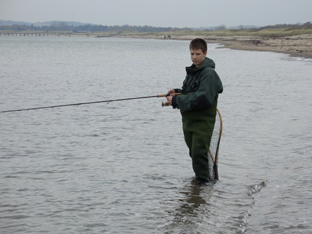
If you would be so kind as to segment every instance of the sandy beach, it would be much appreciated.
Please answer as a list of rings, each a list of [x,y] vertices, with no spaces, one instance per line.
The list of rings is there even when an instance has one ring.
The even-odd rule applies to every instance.
[[[312,58],[312,34],[304,34],[302,35],[291,36],[281,37],[264,37],[242,36],[212,36],[202,37],[209,43],[218,43],[222,44],[226,48],[241,50],[266,51],[270,51],[288,54],[291,56],[297,57]],[[190,40],[197,37],[195,36],[182,36],[175,38],[174,37],[171,39],[179,39]]]

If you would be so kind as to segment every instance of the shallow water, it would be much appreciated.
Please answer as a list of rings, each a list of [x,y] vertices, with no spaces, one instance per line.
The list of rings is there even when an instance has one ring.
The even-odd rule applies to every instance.
[[[179,112],[169,107],[161,107],[160,103],[165,100],[155,98],[129,101],[0,114],[0,228],[3,233],[158,233],[312,233],[311,197],[311,135],[312,61],[289,57],[284,54],[217,49],[217,45],[209,45],[208,55],[217,63],[217,70],[224,84],[224,93],[220,95],[219,104],[224,126],[220,150],[219,169],[220,180],[215,184],[199,186],[194,182],[190,159],[184,143]],[[23,108],[162,94],[172,87],[180,87],[185,75],[184,67],[190,65],[187,41],[93,38],[5,37],[0,37],[0,110]]]

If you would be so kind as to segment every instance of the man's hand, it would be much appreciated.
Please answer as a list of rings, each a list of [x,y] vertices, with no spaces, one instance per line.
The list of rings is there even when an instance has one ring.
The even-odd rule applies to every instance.
[[[175,91],[176,90],[172,89],[168,91],[167,96],[174,96],[175,95]]]
[[[167,101],[167,102],[171,107],[172,103],[172,100],[173,96],[177,95],[176,94],[174,89],[170,89],[172,90],[169,90],[166,97]]]
[[[172,105],[172,101],[173,95],[172,96],[168,96],[166,97],[167,101],[167,103],[171,106]]]

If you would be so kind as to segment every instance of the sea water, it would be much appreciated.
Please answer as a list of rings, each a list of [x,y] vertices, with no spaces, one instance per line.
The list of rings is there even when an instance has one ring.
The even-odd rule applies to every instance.
[[[312,154],[312,128],[311,124],[312,108],[312,60],[292,58],[284,54],[223,49],[218,44],[209,44],[208,56],[216,62],[216,69],[222,80],[225,90],[220,96],[218,106],[223,118],[223,132],[219,155],[219,179],[218,183],[201,186],[195,183],[190,158],[184,142],[179,111],[168,107],[161,107],[162,99],[155,98],[0,114],[0,233],[236,233],[312,233],[312,184],[311,180]],[[0,111],[5,110],[164,94],[171,88],[180,88],[185,76],[185,67],[191,65],[188,47],[189,41],[99,38],[49,37],[2,37],[0,39]]]

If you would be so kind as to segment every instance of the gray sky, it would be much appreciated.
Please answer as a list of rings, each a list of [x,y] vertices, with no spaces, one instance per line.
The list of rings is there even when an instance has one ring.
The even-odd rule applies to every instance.
[[[227,26],[250,25],[264,26],[266,25],[303,23],[312,21],[312,0],[151,0],[45,0],[0,0],[0,20],[9,20],[31,22],[31,23],[49,21],[76,21],[84,23],[90,23],[106,25],[142,25],[169,27],[206,27],[223,25]]]

